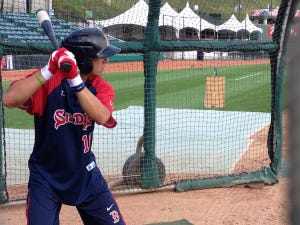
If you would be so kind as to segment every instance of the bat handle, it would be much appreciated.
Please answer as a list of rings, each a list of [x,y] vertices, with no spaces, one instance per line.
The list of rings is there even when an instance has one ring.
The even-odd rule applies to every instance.
[[[61,65],[61,69],[65,72],[69,72],[71,68],[71,67],[70,63],[66,62]]]

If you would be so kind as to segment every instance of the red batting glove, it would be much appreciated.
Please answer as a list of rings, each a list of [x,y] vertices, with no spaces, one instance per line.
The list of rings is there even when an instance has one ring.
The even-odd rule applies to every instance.
[[[49,71],[53,73],[54,74],[57,70],[59,66],[59,60],[61,56],[65,54],[68,50],[65,48],[59,48],[58,50],[53,52],[49,60],[49,64],[48,62],[49,67]]]
[[[58,62],[58,67],[61,68],[63,64],[68,63],[70,67],[69,71],[66,72],[66,71],[61,70],[62,74],[68,79],[72,79],[76,77],[78,74],[78,69],[75,57],[73,53],[69,51],[65,50],[60,56]]]
[[[58,65],[60,69],[64,63],[68,63],[70,67],[70,69],[68,72],[61,70],[62,74],[66,77],[73,91],[78,92],[82,90],[85,86],[79,73],[79,69],[78,69],[75,57],[72,52],[68,51],[65,51],[60,57],[58,61]]]
[[[55,74],[58,69],[58,61],[60,57],[60,55],[67,51],[65,48],[62,48],[58,50],[53,52],[49,58],[48,63],[46,66],[41,69],[41,74],[45,80],[48,80],[53,76],[51,75]]]
[[[48,70],[53,74],[57,71],[58,67],[57,63],[53,60],[58,56],[56,56],[58,53],[58,51],[54,51],[51,55],[48,62]]]

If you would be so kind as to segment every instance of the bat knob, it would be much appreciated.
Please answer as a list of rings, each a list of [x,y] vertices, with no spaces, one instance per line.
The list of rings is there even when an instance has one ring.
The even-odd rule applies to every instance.
[[[71,68],[71,67],[70,63],[66,62],[61,65],[61,69],[65,72],[69,72]]]

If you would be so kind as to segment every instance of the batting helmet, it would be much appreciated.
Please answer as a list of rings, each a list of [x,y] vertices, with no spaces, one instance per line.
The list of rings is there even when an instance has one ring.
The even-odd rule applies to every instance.
[[[91,59],[97,58],[110,57],[119,53],[121,49],[114,46],[110,45],[109,41],[103,31],[96,28],[84,28],[72,32],[62,41],[61,46],[64,47],[74,54],[81,74],[86,74],[90,73],[93,69],[92,62],[91,64]]]

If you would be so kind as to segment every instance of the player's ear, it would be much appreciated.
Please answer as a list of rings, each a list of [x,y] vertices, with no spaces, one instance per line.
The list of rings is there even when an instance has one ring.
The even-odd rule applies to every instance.
[[[91,60],[90,59],[86,59],[86,60],[79,62],[78,63],[78,67],[80,71],[81,74],[87,74],[91,72],[92,72],[93,68],[93,64]]]

